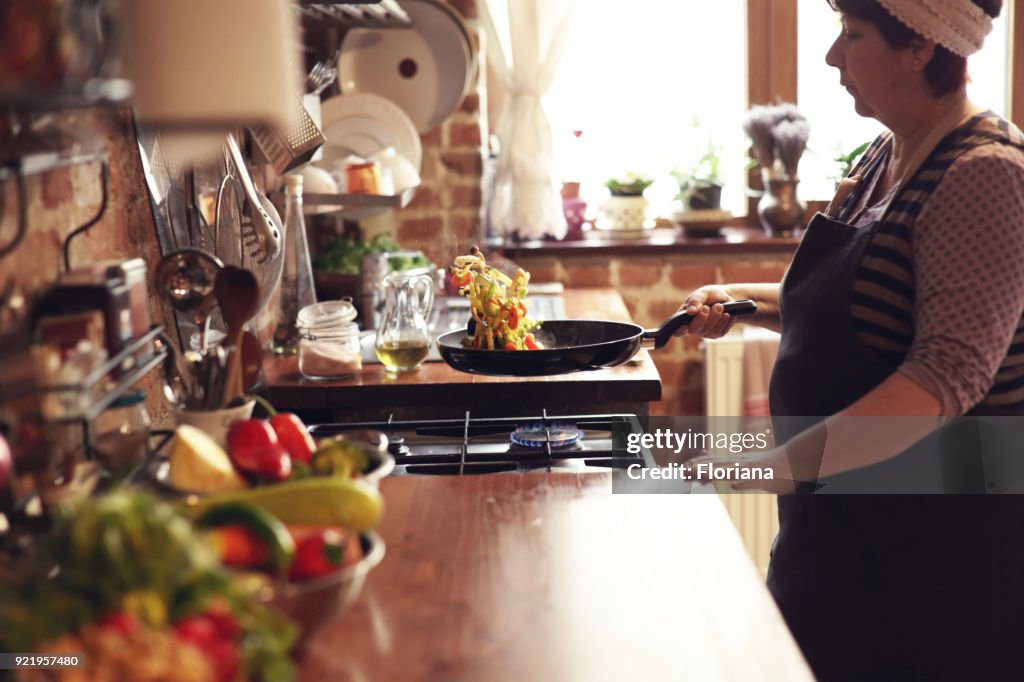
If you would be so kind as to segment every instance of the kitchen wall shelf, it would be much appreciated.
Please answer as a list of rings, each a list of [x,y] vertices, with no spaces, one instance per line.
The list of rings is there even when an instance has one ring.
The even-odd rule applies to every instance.
[[[313,213],[317,215],[353,219],[364,217],[371,211],[375,214],[379,209],[402,208],[407,206],[415,194],[416,187],[410,187],[397,194],[391,195],[310,193],[303,193],[302,197],[307,213]],[[280,192],[274,192],[272,198],[283,205],[284,195]],[[312,206],[321,207],[334,207],[333,209],[312,211],[307,210]]]
[[[373,3],[327,3],[302,0],[297,6],[304,21],[340,28],[365,27],[390,28],[408,27],[412,25],[411,19],[395,0],[383,0]]]

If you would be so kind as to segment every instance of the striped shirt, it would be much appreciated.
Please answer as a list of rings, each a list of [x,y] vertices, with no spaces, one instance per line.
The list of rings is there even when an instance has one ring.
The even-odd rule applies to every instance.
[[[851,313],[858,336],[868,346],[938,398],[946,415],[961,415],[978,406],[1024,414],[1024,134],[994,113],[985,111],[948,134],[890,203],[887,197],[876,204],[854,207],[852,224],[875,231],[855,276]],[[861,195],[869,198],[890,157],[891,132],[874,140],[850,175],[861,175],[879,155],[883,155],[875,173],[862,181],[873,183]]]

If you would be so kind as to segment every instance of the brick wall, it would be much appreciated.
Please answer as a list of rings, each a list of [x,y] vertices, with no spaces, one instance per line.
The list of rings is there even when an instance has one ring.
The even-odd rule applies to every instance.
[[[476,0],[449,0],[450,4],[463,16],[477,48],[477,65],[469,92],[458,109],[436,129],[421,135],[423,150],[421,184],[409,206],[365,222],[363,228],[369,236],[383,231],[391,233],[403,247],[423,250],[434,263],[446,264],[483,238],[481,215],[482,197],[481,181],[488,128],[485,81],[486,67],[477,24]]]
[[[71,266],[99,260],[128,259],[141,255],[147,262],[151,275],[159,256],[153,219],[130,111],[115,109],[84,109],[53,115],[52,123],[62,128],[97,137],[103,142],[110,162],[108,205],[99,222],[72,242]],[[26,176],[28,232],[16,250],[0,261],[0,290],[12,279],[24,294],[31,296],[53,283],[63,270],[62,244],[69,233],[95,215],[100,205],[102,194],[100,163],[89,163]],[[6,244],[15,232],[18,205],[15,181],[7,180],[0,188],[0,243]],[[149,412],[157,423],[165,423],[170,413],[162,397],[158,373],[153,371],[139,386],[147,391]],[[153,296],[150,300],[153,321],[164,324],[172,318]]]
[[[699,286],[710,283],[779,281],[789,260],[788,256],[777,254],[760,254],[753,251],[731,255],[702,255],[680,253],[624,255],[620,256],[521,256],[515,261],[530,272],[533,281],[558,281],[569,287],[613,287],[620,292],[635,322],[648,328],[655,327],[676,311],[686,295]],[[699,415],[704,413],[703,360],[699,338],[672,339],[668,346],[651,354],[658,368],[663,384],[662,401],[651,405],[653,415]]]

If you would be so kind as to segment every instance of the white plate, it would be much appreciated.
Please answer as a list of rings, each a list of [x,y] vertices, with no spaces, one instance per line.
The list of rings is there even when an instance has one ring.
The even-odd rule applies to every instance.
[[[391,101],[381,96],[370,93],[358,93],[337,96],[326,100],[321,105],[321,124],[326,140],[324,147],[324,160],[317,164],[329,169],[335,159],[342,158],[350,152],[366,157],[388,146],[394,147],[397,153],[409,160],[419,172],[422,164],[422,147],[420,138],[414,124],[401,108]]]
[[[326,141],[323,147],[323,157],[319,164],[332,171],[336,162],[344,160],[348,156],[353,154],[366,158],[387,147],[395,147],[397,143],[394,133],[388,126],[376,120],[363,117],[354,116],[339,121],[324,129]]]
[[[374,93],[388,98],[404,109],[421,133],[433,130],[458,108],[469,87],[475,65],[475,50],[462,20],[455,11],[432,0],[403,0],[402,7],[414,22],[409,29],[382,29],[362,28],[349,30],[342,41],[338,62],[338,81],[342,93]]]

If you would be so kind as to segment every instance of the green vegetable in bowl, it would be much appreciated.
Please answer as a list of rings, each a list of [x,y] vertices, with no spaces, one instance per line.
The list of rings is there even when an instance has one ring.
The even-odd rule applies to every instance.
[[[313,259],[313,269],[342,274],[359,274],[363,256],[378,253],[388,253],[402,251],[402,247],[387,234],[379,234],[368,242],[337,237]],[[394,256],[389,261],[391,269],[397,271],[420,267],[427,267],[431,263],[421,254],[414,256]]]
[[[59,638],[113,620],[136,622],[157,632],[168,632],[223,605],[238,627],[239,637],[232,643],[238,649],[246,679],[285,680],[293,677],[289,654],[297,635],[294,625],[238,589],[218,560],[211,543],[193,531],[189,522],[170,507],[149,495],[125,489],[87,500],[56,520],[51,533],[41,539],[14,569],[0,577],[0,651],[34,651]]]

